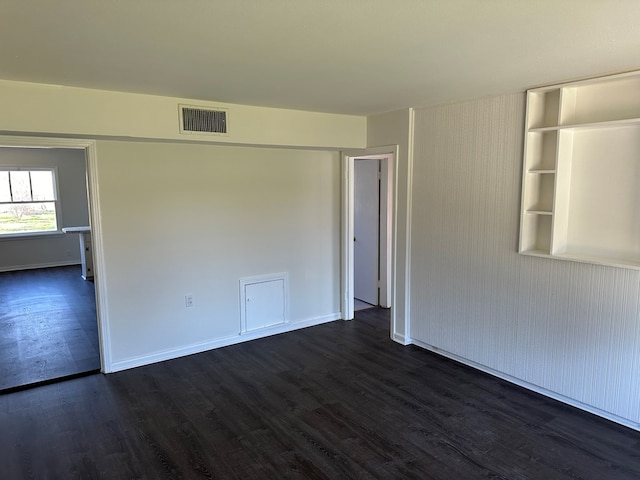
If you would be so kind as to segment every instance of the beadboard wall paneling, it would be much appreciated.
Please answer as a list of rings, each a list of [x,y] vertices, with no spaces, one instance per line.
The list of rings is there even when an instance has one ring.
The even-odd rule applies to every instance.
[[[636,423],[640,420],[640,271],[517,255],[525,98],[523,94],[513,94],[456,104],[417,110],[415,114],[414,180],[412,201],[411,338],[576,401]]]

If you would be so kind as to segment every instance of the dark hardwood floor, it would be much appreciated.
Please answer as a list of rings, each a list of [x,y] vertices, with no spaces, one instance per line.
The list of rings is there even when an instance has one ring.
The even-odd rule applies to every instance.
[[[640,478],[640,433],[612,423],[525,390],[413,346],[404,347],[389,340],[389,312],[379,309],[358,311],[354,322],[335,322],[105,376],[98,374],[0,396],[0,478],[155,479],[352,479],[588,479],[607,480]]]
[[[69,266],[0,273],[0,393],[31,385],[100,370],[100,363],[94,289],[93,282],[82,280],[80,266]]]

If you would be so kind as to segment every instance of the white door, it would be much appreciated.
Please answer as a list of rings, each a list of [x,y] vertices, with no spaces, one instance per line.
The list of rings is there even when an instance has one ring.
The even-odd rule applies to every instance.
[[[243,331],[250,331],[279,324],[285,323],[285,280],[284,278],[265,281],[258,281],[244,285],[244,307],[245,309]]]
[[[377,159],[355,159],[354,189],[354,298],[358,299],[373,305],[379,305],[378,287],[379,271],[379,228],[380,206],[379,167],[381,161]]]

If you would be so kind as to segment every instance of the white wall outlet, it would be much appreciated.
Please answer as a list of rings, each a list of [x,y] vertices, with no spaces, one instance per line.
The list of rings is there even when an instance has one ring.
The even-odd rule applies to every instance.
[[[193,307],[194,303],[193,296],[193,294],[186,294],[184,298],[185,300],[185,307],[188,308]]]

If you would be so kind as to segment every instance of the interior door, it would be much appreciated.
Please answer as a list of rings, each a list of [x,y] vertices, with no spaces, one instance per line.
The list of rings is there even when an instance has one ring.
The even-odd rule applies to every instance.
[[[354,189],[354,298],[358,299],[373,305],[379,305],[378,281],[379,277],[379,228],[380,206],[380,183],[379,179],[380,159],[355,159]]]

